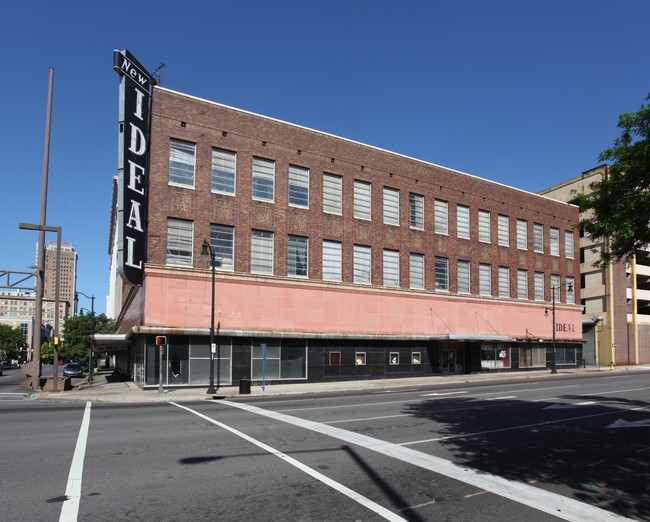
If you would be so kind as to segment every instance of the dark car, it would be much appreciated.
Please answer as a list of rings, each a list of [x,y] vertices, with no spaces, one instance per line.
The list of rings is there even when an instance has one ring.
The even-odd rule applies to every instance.
[[[83,377],[83,370],[79,364],[75,363],[69,363],[64,366],[63,371],[63,376],[78,377]]]

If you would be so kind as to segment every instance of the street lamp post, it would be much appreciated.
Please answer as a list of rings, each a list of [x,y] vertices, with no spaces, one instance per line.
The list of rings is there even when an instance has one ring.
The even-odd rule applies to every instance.
[[[209,256],[212,273],[211,294],[211,315],[210,338],[210,380],[209,387],[206,393],[209,394],[215,394],[216,392],[214,385],[214,354],[216,349],[214,339],[214,328],[215,306],[215,254],[210,244],[205,240],[203,240],[201,256]],[[217,354],[217,361],[220,361],[220,354]]]
[[[556,290],[559,290],[563,286],[567,285],[567,289],[570,293],[573,289],[572,283],[564,283],[557,286],[551,286],[552,296],[552,316],[553,338],[553,352],[552,367],[551,374],[557,374],[556,359],[556,310],[555,301],[556,303],[555,294]],[[545,312],[546,317],[548,317],[548,307]]]
[[[94,308],[95,295],[89,296],[82,292],[76,291],[74,301],[75,299],[75,311],[79,302],[78,293],[91,300],[91,324],[90,345],[89,368],[89,375],[88,380],[92,384],[94,371],[93,360],[94,336],[95,317]]]

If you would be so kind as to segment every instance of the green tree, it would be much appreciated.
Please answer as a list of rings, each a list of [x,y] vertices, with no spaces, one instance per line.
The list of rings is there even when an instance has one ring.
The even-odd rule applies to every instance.
[[[600,181],[590,184],[591,194],[573,193],[570,202],[579,206],[580,211],[586,213],[579,223],[579,229],[595,242],[608,240],[610,249],[603,252],[599,264],[603,266],[613,261],[627,260],[642,253],[650,243],[650,106],[641,105],[639,112],[620,114],[618,126],[621,130],[621,136],[614,141],[614,145],[599,154],[599,161],[611,164],[608,175]],[[650,93],[645,99],[650,101]]]
[[[72,358],[77,357],[87,360],[89,356],[90,344],[90,339],[92,324],[92,318],[90,314],[73,317],[67,317],[64,319],[63,332],[64,337],[60,349],[60,356],[66,358]],[[103,313],[95,316],[94,329],[94,333],[114,333],[115,329],[114,322]]]
[[[6,360],[17,359],[19,353],[25,345],[25,340],[22,332],[20,328],[12,327],[8,325],[0,325],[0,359]]]

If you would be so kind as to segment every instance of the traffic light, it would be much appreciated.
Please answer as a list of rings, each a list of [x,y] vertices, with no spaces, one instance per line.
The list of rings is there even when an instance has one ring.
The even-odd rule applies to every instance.
[[[156,345],[160,346],[162,345],[166,345],[167,343],[166,336],[156,336]]]

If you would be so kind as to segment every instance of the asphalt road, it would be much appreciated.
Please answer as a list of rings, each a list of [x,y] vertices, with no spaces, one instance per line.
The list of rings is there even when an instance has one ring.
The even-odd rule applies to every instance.
[[[379,520],[614,520],[625,518],[650,521],[650,372],[632,371],[625,374],[604,374],[504,383],[398,389],[390,392],[253,398],[185,404],[164,403],[135,405],[16,401],[0,401],[0,503],[2,520],[305,520],[370,521]]]

